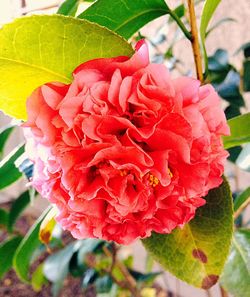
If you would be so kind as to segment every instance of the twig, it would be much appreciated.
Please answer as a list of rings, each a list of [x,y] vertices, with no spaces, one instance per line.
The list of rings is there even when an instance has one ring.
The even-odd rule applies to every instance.
[[[241,214],[245,208],[249,205],[250,205],[250,195],[247,200],[240,206],[234,214],[234,220],[236,220]]]
[[[198,33],[197,26],[195,11],[194,4],[194,0],[188,0],[188,6],[190,19],[191,33],[192,36],[191,39],[192,46],[194,59],[195,63],[196,69],[197,78],[202,82],[204,81],[202,66],[202,61],[200,48],[199,41],[199,37]]]
[[[113,267],[116,265],[124,276],[126,283],[125,281],[126,288],[130,290],[134,297],[141,297],[141,295],[137,288],[137,285],[135,280],[129,272],[124,264],[117,259],[115,259],[115,264],[114,262]],[[108,249],[108,248],[104,246],[103,249],[103,250],[106,255],[107,256],[112,258],[113,259],[114,259],[112,254]],[[112,275],[112,272],[109,274]]]
[[[218,287],[220,287],[221,297],[228,297],[228,293],[220,286]]]
[[[192,40],[192,36],[190,32],[187,29],[182,21],[176,14],[173,10],[170,9],[169,12],[169,14],[175,21],[184,34],[190,41]]]

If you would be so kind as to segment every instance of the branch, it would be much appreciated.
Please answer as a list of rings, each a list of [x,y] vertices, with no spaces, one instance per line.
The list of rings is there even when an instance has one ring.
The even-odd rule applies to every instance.
[[[250,195],[247,200],[240,206],[234,214],[234,220],[236,220],[241,214],[245,208],[249,205],[250,205]]]
[[[228,293],[220,286],[218,287],[220,287],[221,297],[228,297]]]
[[[117,259],[115,259],[115,262],[111,267],[116,265],[119,269],[123,275],[126,281],[124,285],[126,285],[127,289],[132,293],[134,297],[141,297],[141,295],[137,288],[137,285],[135,280],[129,272],[124,264]],[[103,248],[103,250],[106,255],[107,256],[112,258],[113,259],[115,258],[105,245]],[[110,271],[110,274],[113,279],[112,273],[112,271]],[[115,280],[115,279],[112,280],[116,281]],[[119,283],[121,283],[120,281]]]
[[[191,34],[191,41],[192,45],[193,53],[196,69],[197,78],[202,82],[203,82],[204,78],[203,79],[202,61],[200,49],[198,32],[194,5],[194,0],[188,0],[188,6],[190,18]]]
[[[169,14],[175,21],[184,34],[190,41],[192,40],[192,36],[190,32],[187,29],[182,21],[175,12],[175,11],[170,9],[169,12]]]

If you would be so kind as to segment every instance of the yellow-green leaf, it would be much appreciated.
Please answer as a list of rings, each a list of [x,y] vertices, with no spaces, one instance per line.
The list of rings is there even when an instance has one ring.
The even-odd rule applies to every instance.
[[[124,55],[130,56],[133,52],[132,48],[124,39],[105,28],[87,21],[59,15],[41,15],[39,16],[30,16],[17,19],[12,23],[5,25],[0,31],[0,109],[7,114],[20,119],[26,119],[26,100],[32,91],[40,85],[52,81],[59,81],[65,83],[71,83],[71,72],[80,64],[88,60],[96,58]]]
[[[206,197],[206,205],[198,209],[195,217],[190,223],[185,225],[183,229],[177,229],[169,235],[164,235],[155,233],[149,238],[143,240],[143,243],[149,252],[164,268],[172,273],[177,277],[194,286],[199,287],[207,290],[217,282],[222,271],[230,249],[233,227],[233,219],[232,198],[228,183],[225,181],[219,188],[211,190]]]
[[[54,206],[48,213],[42,222],[40,227],[39,234],[39,238],[41,242],[47,245],[50,241],[52,237],[52,233],[54,229],[56,222],[54,218],[57,215],[58,211]]]

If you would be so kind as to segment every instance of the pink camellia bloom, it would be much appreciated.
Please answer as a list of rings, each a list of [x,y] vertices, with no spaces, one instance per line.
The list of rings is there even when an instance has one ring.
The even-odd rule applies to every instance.
[[[196,209],[205,203],[204,197],[210,189],[217,187],[221,184],[225,160],[229,154],[223,149],[221,135],[228,135],[229,131],[224,114],[220,107],[219,97],[211,85],[201,86],[198,80],[186,77],[172,79],[164,66],[149,63],[148,48],[143,40],[137,44],[135,54],[131,57],[120,57],[91,60],[79,66],[73,73],[73,82],[69,85],[58,83],[48,83],[35,90],[27,102],[28,120],[24,125],[27,142],[26,150],[34,165],[33,185],[41,195],[57,206],[59,214],[56,220],[76,238],[101,238],[123,244],[129,244],[137,238],[144,238],[150,236],[151,232],[170,233],[175,227],[182,226],[194,217]]]

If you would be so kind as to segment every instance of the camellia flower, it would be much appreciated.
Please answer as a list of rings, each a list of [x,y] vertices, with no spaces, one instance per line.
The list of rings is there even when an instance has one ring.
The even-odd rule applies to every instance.
[[[169,233],[178,226],[182,226],[194,217],[196,209],[205,203],[204,197],[210,189],[217,187],[221,184],[225,161],[228,154],[222,147],[221,135],[228,135],[229,131],[224,114],[220,107],[219,97],[211,85],[201,86],[198,80],[186,77],[172,79],[164,65],[149,64],[148,48],[143,40],[137,44],[135,54],[131,57],[103,58],[89,61],[79,66],[73,73],[73,82],[69,85],[58,83],[48,83],[35,90],[27,102],[28,120],[24,125],[27,142],[26,150],[34,165],[33,185],[41,195],[57,206],[59,214],[56,220],[76,238],[100,238],[128,245],[137,238],[144,238],[150,236],[151,232]]]

